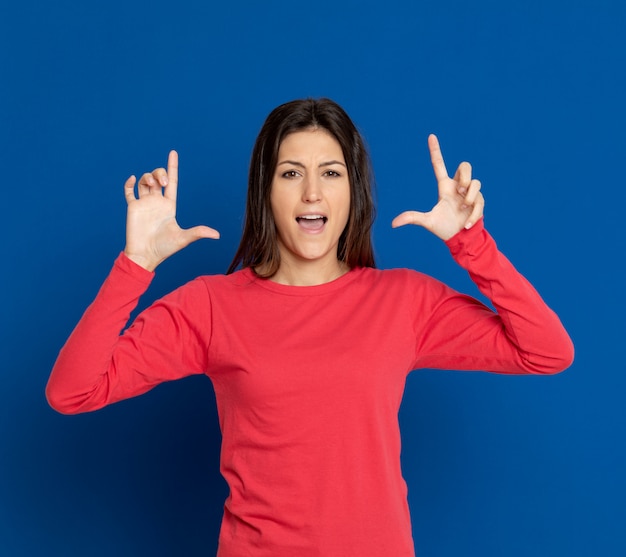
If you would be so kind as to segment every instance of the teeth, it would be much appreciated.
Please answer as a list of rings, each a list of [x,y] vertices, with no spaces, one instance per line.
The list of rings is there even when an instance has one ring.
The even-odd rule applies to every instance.
[[[324,218],[326,218],[321,215],[304,215],[297,217],[300,219],[314,220],[317,219]]]

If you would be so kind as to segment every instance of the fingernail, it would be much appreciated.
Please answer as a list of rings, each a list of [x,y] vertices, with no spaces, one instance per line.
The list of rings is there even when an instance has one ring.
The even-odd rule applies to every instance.
[[[470,229],[473,225],[473,223],[469,222],[465,225],[465,229]]]
[[[162,177],[161,180],[161,184],[162,186],[166,186],[168,182],[167,179],[167,177]]]

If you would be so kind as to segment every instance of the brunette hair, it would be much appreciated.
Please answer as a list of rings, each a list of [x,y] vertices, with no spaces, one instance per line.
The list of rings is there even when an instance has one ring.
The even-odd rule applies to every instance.
[[[276,273],[280,265],[280,259],[275,222],[270,203],[271,186],[277,162],[280,145],[288,134],[309,129],[323,129],[332,135],[340,144],[346,163],[350,187],[350,210],[347,225],[339,239],[338,250],[338,259],[351,267],[375,267],[371,238],[371,229],[375,215],[372,190],[373,182],[369,157],[363,139],[348,115],[338,104],[328,98],[296,100],[280,105],[269,114],[260,131],[254,146],[249,169],[248,190],[243,232],[239,246],[227,273],[232,273],[239,267],[251,267],[260,277],[269,278]]]

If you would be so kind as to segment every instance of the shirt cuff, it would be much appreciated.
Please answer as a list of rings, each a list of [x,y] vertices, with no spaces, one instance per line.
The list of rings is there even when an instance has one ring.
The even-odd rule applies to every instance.
[[[147,287],[151,282],[155,275],[155,272],[147,270],[136,263],[126,256],[124,252],[120,252],[114,263],[114,269],[123,272],[129,278],[138,283]]]

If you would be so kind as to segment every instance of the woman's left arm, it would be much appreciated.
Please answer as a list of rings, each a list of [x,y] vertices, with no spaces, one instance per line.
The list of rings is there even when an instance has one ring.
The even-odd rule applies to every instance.
[[[481,292],[491,301],[497,313],[493,312],[481,304],[451,291],[440,299],[427,323],[428,333],[418,335],[426,341],[419,342],[418,366],[456,369],[482,369],[489,371],[516,373],[555,373],[570,367],[574,356],[573,344],[558,317],[546,304],[534,288],[513,266],[497,248],[493,239],[483,227],[484,199],[480,191],[480,182],[472,178],[470,163],[461,163],[452,179],[448,175],[437,138],[432,134],[428,140],[432,163],[438,184],[439,200],[430,212],[407,211],[396,217],[392,223],[394,227],[413,224],[422,226],[445,241],[457,263],[467,270]]]

